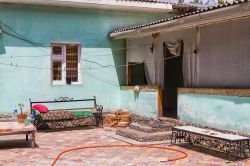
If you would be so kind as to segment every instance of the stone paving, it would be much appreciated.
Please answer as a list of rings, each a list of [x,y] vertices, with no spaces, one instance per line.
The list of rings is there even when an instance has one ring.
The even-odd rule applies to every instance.
[[[154,166],[158,166],[178,165],[182,166],[207,165],[215,166],[224,165],[250,165],[250,160],[239,161],[227,164],[225,159],[226,155],[215,151],[212,151],[197,147],[190,147],[187,145],[183,146],[173,146],[173,148],[182,150],[188,153],[189,157],[182,160],[171,162],[161,162],[161,161],[180,155],[172,151],[165,151],[157,149],[133,148],[105,148],[81,150],[68,153],[62,156],[62,157],[57,163],[57,165],[64,166],[72,165],[77,166],[125,166],[123,165],[132,166],[130,165],[146,166],[150,165]],[[81,146],[92,145],[123,144],[127,144],[104,135],[105,131],[100,128],[95,129],[87,128],[87,129],[62,131],[48,132],[39,132],[37,135],[37,149],[31,149],[29,142],[25,143],[25,135],[18,135],[0,136],[0,165],[9,166],[7,165],[22,166],[44,166],[51,165],[55,157],[62,151],[67,149]],[[162,145],[167,147],[169,145]]]

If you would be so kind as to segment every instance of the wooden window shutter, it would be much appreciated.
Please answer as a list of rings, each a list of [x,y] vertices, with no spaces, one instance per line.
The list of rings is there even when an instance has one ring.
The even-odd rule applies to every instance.
[[[66,48],[66,80],[67,84],[71,84],[71,82],[78,82],[78,45],[67,45]]]
[[[53,65],[52,63],[53,67],[52,65],[53,69],[53,80],[61,80],[62,78],[62,62],[60,61],[53,61]]]

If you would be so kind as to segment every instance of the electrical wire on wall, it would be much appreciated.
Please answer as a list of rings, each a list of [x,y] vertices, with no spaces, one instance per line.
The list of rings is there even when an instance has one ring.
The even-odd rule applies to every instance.
[[[43,70],[49,70],[50,72],[51,68],[39,67],[29,66],[21,65],[10,63],[11,64],[5,63],[1,63],[0,61],[0,65],[2,65],[8,67],[21,68],[28,69]],[[103,82],[110,84],[117,87],[121,87],[118,85],[117,84],[117,83],[111,81],[106,79],[99,76],[97,76],[93,74],[87,72],[83,72],[82,70],[82,73],[90,77]]]
[[[10,31],[14,33],[12,33],[8,32],[4,30],[3,29],[3,33],[7,34],[13,37],[26,42],[36,47],[36,48],[42,46],[46,46],[39,43],[35,42],[23,37],[23,36],[18,33],[12,28],[4,23],[0,20],[1,25],[2,25],[8,29]],[[93,61],[86,59],[80,59],[86,62],[95,64],[96,65],[101,66],[99,67],[94,67],[84,68],[90,70],[96,69],[111,68],[115,68],[126,67],[129,65],[103,65],[95,61]],[[52,56],[48,54],[44,51],[39,48],[38,49],[44,53],[45,53],[45,55],[33,56],[12,56],[12,55],[8,57],[0,57],[1,58],[7,59],[8,58],[27,58],[31,57],[32,58],[44,57],[48,57]],[[144,45],[131,47],[121,48],[111,49],[112,51],[117,50],[115,51],[122,50],[133,49],[137,49],[141,47],[149,46],[152,44],[146,44]],[[150,63],[164,60],[168,59],[172,59],[173,57],[169,58],[164,58],[152,61],[144,62],[133,64],[134,65],[139,65],[143,63]],[[91,53],[98,52],[98,50],[96,51],[88,51],[81,54],[82,55],[86,55],[87,53]],[[104,54],[106,57],[106,55],[108,56],[113,55],[111,56],[121,55],[125,55],[123,54]],[[100,50],[100,52],[103,52],[103,50]],[[188,54],[192,54],[190,53],[185,53]]]
[[[91,69],[89,70],[96,69],[111,68],[115,68],[128,67],[128,65],[124,64],[126,65],[103,65],[99,63],[94,61],[90,61],[85,59],[80,59],[83,61],[95,64],[101,67],[97,68],[80,68],[83,69]],[[130,64],[130,66],[133,65],[132,66],[141,64],[145,63],[143,64],[158,62],[166,60],[173,59],[178,57],[180,56],[173,56],[175,57],[162,58],[150,61],[144,62],[140,62],[133,64]],[[188,53],[182,55],[185,55],[192,54],[192,52]],[[51,68],[47,68],[45,69],[49,69]],[[6,64],[9,65],[11,64]],[[0,64],[2,64],[1,62]]]
[[[36,47],[51,47],[50,45],[46,45],[36,42],[30,40],[24,37],[17,32],[12,28],[4,23],[0,20],[0,25],[1,25],[8,29],[8,31],[3,29],[2,28],[2,32],[17,39],[21,40],[32,45]],[[149,46],[152,44],[148,43],[150,44],[146,44],[139,46],[127,47],[115,48],[108,50],[99,50],[89,51],[85,51],[84,54],[87,55],[90,53],[90,55],[92,56],[91,54],[94,53],[100,52],[102,53],[106,51],[113,51],[111,52],[124,50],[131,49],[136,49],[142,47]],[[106,54],[109,55],[114,55],[112,54]],[[117,54],[120,55],[125,55],[123,54]],[[9,32],[10,31],[12,32]]]
[[[44,55],[36,55],[38,56],[31,55],[12,56],[14,55],[0,57],[0,59],[4,59],[25,58],[39,58],[48,57],[52,56],[45,51],[45,50],[41,49],[41,47],[51,47],[30,40],[24,37],[18,33],[10,27],[1,21],[0,20],[1,27],[5,26],[4,27],[9,30],[7,31],[4,29],[2,30],[4,34],[6,34],[19,40],[21,40],[32,45],[40,51],[44,53]],[[147,44],[143,45],[137,46],[122,48],[118,48],[107,50],[102,50],[86,51],[83,53],[81,53],[81,55],[86,56],[91,55],[89,56],[94,56],[93,54],[98,52],[103,53],[95,56],[110,56],[126,55],[124,54],[120,54],[110,53],[108,54],[104,52],[107,51],[113,51],[111,52],[117,51],[121,51],[130,49],[134,49],[143,48],[147,46],[151,46],[151,44]],[[86,68],[81,68],[81,70],[98,70],[108,68],[125,68],[129,65],[123,64],[125,65],[105,65],[101,64],[98,62],[86,59],[81,59],[82,61],[93,64],[98,66],[100,67],[92,67],[90,66]],[[15,64],[11,62],[10,64],[4,63],[0,63],[0,65],[21,68],[34,69],[38,70],[40,69],[51,70],[51,68],[49,67],[40,67],[25,65]],[[81,71],[83,73],[89,76],[90,77],[97,79],[97,77],[100,81],[104,81],[107,83],[111,83],[112,85],[119,86],[111,81],[101,77],[93,75],[93,74]],[[143,63],[153,63],[163,61],[168,59],[177,58],[175,57],[171,57],[167,58],[163,58],[150,61],[133,64],[130,65],[139,65]],[[188,54],[192,54],[190,53],[185,53]]]

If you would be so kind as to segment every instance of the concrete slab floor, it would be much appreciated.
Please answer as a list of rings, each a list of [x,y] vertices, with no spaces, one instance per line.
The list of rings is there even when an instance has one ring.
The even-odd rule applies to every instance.
[[[173,146],[174,148],[182,150],[189,154],[188,158],[172,162],[159,162],[179,155],[181,155],[171,151],[162,151],[158,149],[132,148],[112,148],[90,149],[71,152],[64,155],[62,157],[56,164],[62,166],[62,165],[69,166],[67,165],[82,166],[122,166],[126,165],[130,166],[133,165],[138,166],[147,165],[159,166],[164,165],[178,165],[182,166],[207,165],[215,166],[224,165],[237,165],[241,166],[246,165],[250,165],[250,160],[243,160],[227,164],[225,159],[226,155],[213,150],[209,150],[194,146],[182,145],[184,146]],[[37,135],[37,148],[33,149],[30,146],[30,142],[25,142],[25,135],[18,135],[0,136],[0,165],[30,166],[44,166],[51,165],[55,157],[62,151],[67,149],[81,146],[92,145],[123,144],[127,144],[118,140],[108,137],[104,135],[105,131],[100,128],[85,128],[87,129],[49,132],[39,132]],[[169,145],[161,145],[166,147]]]

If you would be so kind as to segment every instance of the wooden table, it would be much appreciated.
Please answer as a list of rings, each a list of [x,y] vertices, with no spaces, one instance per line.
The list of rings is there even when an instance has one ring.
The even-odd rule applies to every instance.
[[[171,145],[173,140],[174,140],[175,144],[178,139],[180,144],[182,139],[183,140],[190,143],[191,144],[195,144],[202,145],[208,148],[218,149],[219,150],[227,152],[229,160],[230,162],[231,158],[231,154],[235,156],[244,158],[249,157],[250,153],[250,138],[238,135],[231,134],[227,134],[211,130],[190,126],[175,126],[177,127],[172,127],[172,132]]]
[[[21,134],[25,134],[26,136],[26,141],[28,141],[29,134],[31,137],[31,144],[32,148],[35,148],[35,141],[36,131],[37,133],[36,127],[32,124],[31,123],[28,125],[26,127],[24,123],[12,122],[0,122],[0,136],[5,135],[10,135]]]

